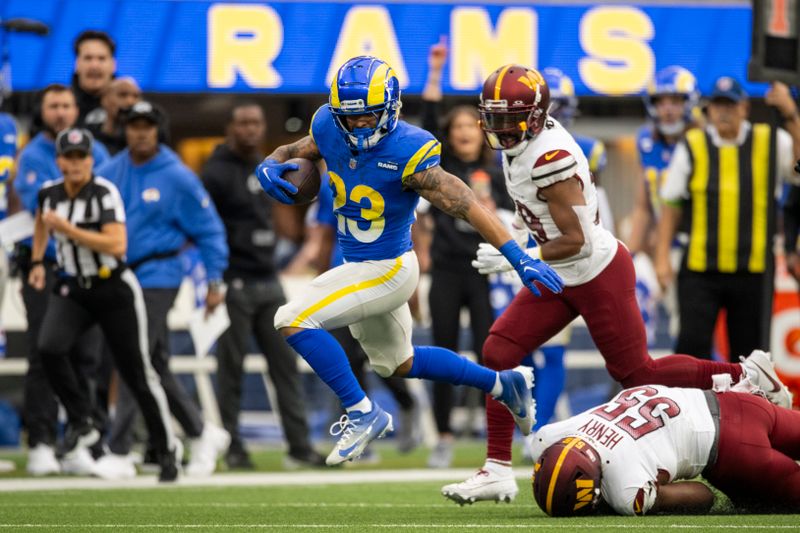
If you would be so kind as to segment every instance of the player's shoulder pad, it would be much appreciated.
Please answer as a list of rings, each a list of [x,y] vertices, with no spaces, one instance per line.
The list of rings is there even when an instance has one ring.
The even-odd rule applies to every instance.
[[[576,173],[577,165],[577,161],[574,155],[565,149],[555,149],[541,153],[536,160],[531,171],[531,176],[534,181],[547,181],[551,183],[571,177]]]
[[[583,152],[587,160],[591,172],[598,173],[604,170],[607,162],[605,145],[602,141],[594,137],[575,135],[574,139]]]
[[[402,165],[402,175],[403,179],[417,172],[439,165],[441,158],[441,144],[430,132],[402,121],[398,124],[396,140],[399,158]]]
[[[331,124],[332,118],[328,104],[323,104],[313,113],[310,123],[309,134],[316,143],[315,132],[319,133],[326,125]]]
[[[652,126],[650,124],[642,125],[637,132],[637,148],[641,154],[646,154],[652,152],[655,146],[655,143]]]

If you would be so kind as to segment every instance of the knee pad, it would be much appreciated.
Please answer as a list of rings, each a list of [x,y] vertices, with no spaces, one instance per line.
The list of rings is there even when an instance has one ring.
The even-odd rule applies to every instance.
[[[289,327],[291,323],[296,317],[289,305],[291,305],[287,303],[278,308],[275,314],[274,319],[274,326],[277,331],[284,327]]]
[[[397,368],[390,368],[381,364],[375,365],[372,364],[370,365],[374,372],[383,378],[388,378],[392,376],[396,369]]]
[[[619,383],[625,388],[629,388],[644,385],[648,385],[654,383],[651,366],[654,360],[650,359],[647,364],[641,366],[626,376],[620,376],[610,371],[609,373],[613,379]]]

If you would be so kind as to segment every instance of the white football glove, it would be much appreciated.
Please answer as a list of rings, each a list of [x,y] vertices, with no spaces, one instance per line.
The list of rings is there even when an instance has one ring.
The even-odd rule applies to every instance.
[[[504,272],[513,270],[512,266],[508,261],[495,247],[488,243],[480,243],[476,256],[476,260],[471,261],[472,266],[482,274],[488,274]]]

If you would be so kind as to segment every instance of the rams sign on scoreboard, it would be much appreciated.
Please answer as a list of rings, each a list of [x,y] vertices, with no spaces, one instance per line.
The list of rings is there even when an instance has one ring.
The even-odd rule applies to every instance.
[[[641,93],[656,69],[673,64],[682,65],[697,74],[701,89],[709,90],[715,78],[724,74],[744,79],[750,50],[751,14],[749,3],[679,5],[570,5],[523,3],[481,5],[446,2],[393,3],[331,2],[216,2],[205,0],[4,0],[0,18],[23,16],[43,20],[54,30],[45,38],[15,34],[10,37],[14,87],[18,90],[37,90],[51,81],[68,81],[73,65],[72,38],[84,28],[106,29],[118,43],[118,73],[135,76],[146,91],[173,92],[232,92],[325,93],[335,68],[347,57],[367,53],[379,56],[391,63],[406,92],[420,93],[426,78],[428,48],[443,36],[448,39],[450,54],[443,81],[446,93],[474,93],[485,76],[503,63],[516,62],[537,67],[558,66],[574,79],[578,95],[620,95]],[[763,93],[764,85],[748,85],[750,92]]]

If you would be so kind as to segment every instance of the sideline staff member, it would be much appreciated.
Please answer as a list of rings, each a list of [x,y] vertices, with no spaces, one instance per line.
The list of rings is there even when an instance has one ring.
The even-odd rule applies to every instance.
[[[800,118],[797,107],[785,85],[775,81],[765,96],[766,103],[777,108],[784,118],[785,130],[762,123],[750,123],[747,119],[749,108],[746,92],[739,82],[727,76],[717,80],[707,108],[709,123],[705,129],[692,128],[675,149],[660,192],[663,205],[658,227],[656,271],[663,288],[671,283],[673,274],[668,254],[679,222],[689,230],[689,240],[678,278],[678,296],[680,330],[675,352],[710,359],[713,330],[720,309],[725,307],[731,355],[750,354],[755,349],[768,349],[769,341],[763,318],[767,306],[762,304],[763,294],[770,289],[771,262],[774,216],[775,179],[797,183],[800,179],[792,170],[793,161],[800,153]]]
[[[70,350],[82,333],[95,323],[99,324],[105,335],[121,377],[133,392],[145,415],[146,424],[160,456],[160,481],[174,481],[177,476],[175,441],[171,429],[165,393],[150,362],[147,338],[147,321],[141,289],[135,277],[122,260],[127,246],[124,205],[115,186],[103,178],[92,176],[92,136],[86,129],[67,129],[56,138],[57,162],[65,178],[47,185],[39,192],[29,284],[40,291],[45,285],[44,254],[48,239],[48,231],[53,233],[57,244],[57,258],[61,276],[55,293],[51,296],[40,334],[39,349],[49,381],[67,411],[69,424],[64,444],[68,454],[87,453],[86,448],[98,440],[99,435],[92,422],[90,400],[69,360]]]

